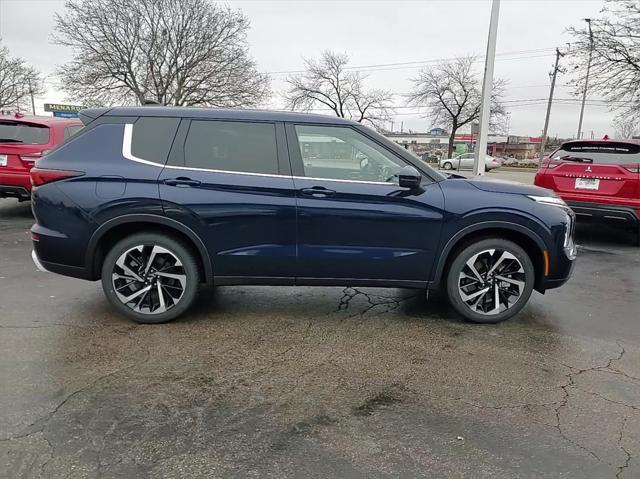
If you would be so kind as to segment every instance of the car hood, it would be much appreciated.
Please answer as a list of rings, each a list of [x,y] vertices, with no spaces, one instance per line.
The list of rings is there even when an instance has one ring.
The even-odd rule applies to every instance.
[[[550,190],[531,185],[527,185],[520,183],[504,180],[477,178],[472,178],[464,180],[469,184],[483,191],[499,193],[504,193],[552,197],[556,195]]]

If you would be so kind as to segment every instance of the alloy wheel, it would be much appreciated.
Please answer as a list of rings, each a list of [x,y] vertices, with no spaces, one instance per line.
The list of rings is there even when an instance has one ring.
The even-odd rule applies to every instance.
[[[521,297],[525,288],[525,271],[520,261],[511,252],[500,249],[488,249],[475,254],[467,260],[458,277],[458,288],[460,296],[464,303],[471,311],[485,315],[494,315],[499,314],[513,307]]]
[[[176,255],[167,249],[156,245],[138,245],[129,249],[119,256],[112,271],[112,281],[115,294],[122,303],[135,312],[145,314],[158,314],[163,313],[177,305],[182,298],[185,292],[187,276],[182,263]]]

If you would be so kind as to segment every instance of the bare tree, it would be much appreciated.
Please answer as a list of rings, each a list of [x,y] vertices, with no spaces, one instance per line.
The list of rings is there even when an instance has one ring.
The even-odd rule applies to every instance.
[[[640,119],[640,3],[636,0],[607,0],[603,8],[601,17],[592,19],[590,23],[593,36],[593,48],[590,74],[589,89],[601,93],[608,102],[612,110],[617,110]],[[583,88],[591,40],[589,29],[572,27],[568,29],[574,38],[570,50],[571,57],[579,76],[575,82],[577,89]]]
[[[319,60],[305,59],[305,73],[288,77],[289,91],[284,95],[288,107],[293,110],[309,111],[315,108],[330,109],[337,117],[348,118],[358,122],[367,122],[379,129],[385,122],[390,120],[393,109],[391,104],[392,95],[389,91],[376,89],[367,89],[364,85],[366,77],[359,72],[348,70],[349,57],[345,54],[341,54],[330,51],[324,51],[321,55]]]
[[[44,93],[43,79],[37,70],[27,65],[23,59],[11,56],[9,50],[5,47],[0,45],[0,109],[15,108],[19,110],[31,110],[30,98],[30,94],[37,95]]]
[[[58,70],[65,91],[76,100],[88,105],[97,104],[142,103],[148,98],[163,104],[222,106],[229,107],[254,106],[265,100],[269,93],[269,77],[258,72],[255,63],[249,55],[246,33],[250,26],[247,18],[240,12],[201,0],[67,0],[65,14],[56,16],[56,32],[53,42],[73,49],[73,59]]]
[[[481,103],[481,86],[479,78],[473,68],[475,56],[459,57],[451,62],[443,62],[434,67],[421,70],[417,77],[413,79],[414,87],[409,96],[409,101],[418,106],[425,106],[428,110],[428,114],[434,125],[446,125],[450,131],[448,150],[448,157],[452,157],[456,132],[462,127],[479,119]],[[496,126],[506,113],[500,99],[504,94],[504,81],[494,79],[491,97],[491,127]]]
[[[622,115],[618,115],[614,120],[612,126],[614,127],[616,138],[625,139],[629,139],[635,136],[640,134],[640,121],[637,117]]]

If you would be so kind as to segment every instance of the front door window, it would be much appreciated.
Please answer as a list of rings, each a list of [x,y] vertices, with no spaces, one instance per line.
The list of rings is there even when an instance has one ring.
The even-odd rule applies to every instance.
[[[346,180],[397,184],[399,171],[405,166],[404,162],[365,136],[350,127],[297,125],[296,129],[305,177],[324,179]]]

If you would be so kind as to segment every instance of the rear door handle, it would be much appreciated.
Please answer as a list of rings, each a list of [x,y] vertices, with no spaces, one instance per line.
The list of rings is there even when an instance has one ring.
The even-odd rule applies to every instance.
[[[197,186],[201,184],[201,181],[195,180],[185,177],[180,177],[176,178],[166,179],[162,182],[168,186],[187,187]]]
[[[320,186],[315,186],[311,188],[304,188],[300,190],[301,195],[310,196],[318,198],[322,198],[331,196],[335,194],[336,192]]]

